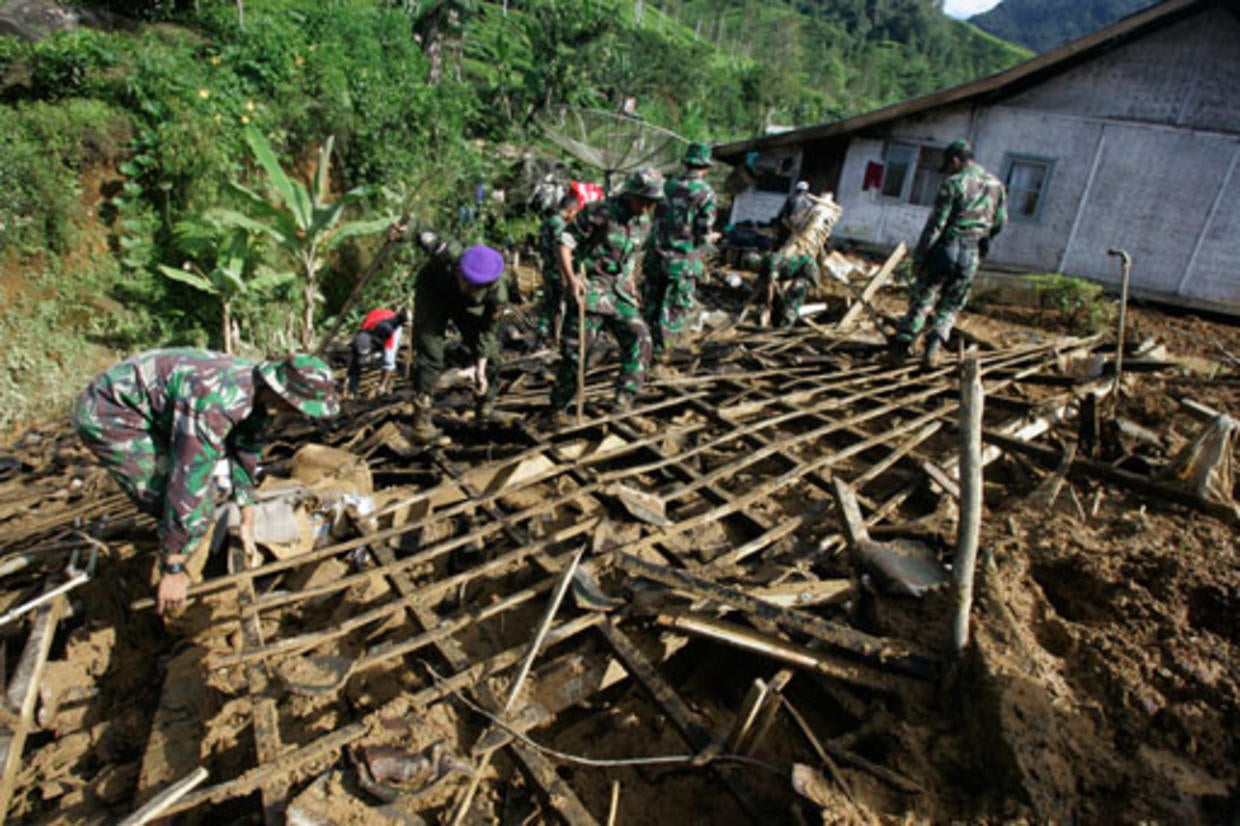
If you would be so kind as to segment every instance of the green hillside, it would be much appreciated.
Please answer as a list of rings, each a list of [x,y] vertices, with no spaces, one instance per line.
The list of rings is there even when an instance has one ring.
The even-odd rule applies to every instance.
[[[1103,28],[1126,16],[1152,5],[1151,0],[1005,0],[991,10],[971,18],[969,22],[998,37],[1024,46],[1037,52],[1043,52]]]
[[[118,0],[92,7],[111,25],[53,34],[34,42],[0,34],[0,337],[0,430],[69,399],[87,377],[120,353],[171,343],[221,347],[226,309],[242,348],[252,353],[295,346],[303,334],[306,301],[319,325],[329,321],[380,242],[376,233],[357,235],[329,252],[308,284],[300,273],[303,249],[315,236],[264,231],[260,225],[278,212],[277,190],[246,134],[258,134],[293,177],[308,180],[330,135],[330,199],[360,187],[340,222],[412,213],[463,233],[505,245],[524,238],[538,219],[521,211],[519,197],[487,208],[488,220],[455,226],[472,208],[476,184],[508,185],[518,156],[560,157],[536,129],[538,114],[561,103],[614,110],[623,97],[636,97],[638,116],[691,138],[719,141],[751,135],[771,125],[806,124],[839,117],[999,70],[1023,58],[1023,52],[942,15],[930,0],[868,0],[843,3],[733,0],[413,0],[397,5],[356,0],[311,3],[261,0],[233,4]],[[375,279],[365,303],[407,298],[406,266],[393,266]],[[254,198],[270,198],[272,207],[254,212]],[[241,225],[235,215],[246,211],[257,224]]]

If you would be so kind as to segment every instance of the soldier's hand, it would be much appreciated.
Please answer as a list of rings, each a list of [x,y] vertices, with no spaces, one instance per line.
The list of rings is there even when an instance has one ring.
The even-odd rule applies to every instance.
[[[388,240],[391,242],[397,242],[401,240],[407,231],[408,226],[407,222],[398,221],[394,221],[388,230]]]
[[[574,294],[579,302],[585,299],[587,291],[587,286],[585,280],[575,277],[571,279],[571,286]]]
[[[183,608],[186,600],[189,583],[189,576],[185,572],[175,574],[163,574],[159,582],[157,590],[157,611],[161,615],[178,612]]]
[[[474,388],[477,396],[481,398],[485,396],[489,387],[489,383],[486,374],[485,369],[476,369],[475,374]]]

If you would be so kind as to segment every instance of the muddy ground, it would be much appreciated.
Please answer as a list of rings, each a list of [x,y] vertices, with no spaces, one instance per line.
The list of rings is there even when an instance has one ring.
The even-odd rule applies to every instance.
[[[899,788],[862,769],[844,765],[815,803],[793,793],[787,775],[793,762],[816,763],[809,745],[783,716],[751,756],[778,770],[732,765],[718,770],[754,787],[771,823],[1105,822],[1240,823],[1240,561],[1234,524],[1092,480],[1069,479],[1051,507],[1029,495],[1046,473],[1023,460],[1006,459],[988,468],[977,604],[968,654],[943,682],[884,699],[800,678],[786,692],[822,739],[843,736],[852,752],[908,778],[916,788]],[[157,787],[208,755],[216,772],[243,771],[254,763],[244,670],[209,668],[212,656],[230,651],[234,640],[205,632],[222,601],[204,600],[167,627],[149,612],[133,612],[129,603],[147,594],[153,531],[138,520],[79,594],[55,641],[38,708],[38,728],[27,743],[8,817],[18,823],[111,822],[136,807],[140,788]],[[1183,397],[1240,416],[1240,328],[1226,321],[1136,306],[1131,317],[1133,339],[1153,339],[1187,366],[1129,376],[1117,413],[1154,433],[1154,441],[1126,443],[1129,459],[1147,471],[1169,463],[1203,426],[1179,404]],[[59,511],[115,496],[113,484],[92,467],[61,422],[35,427],[0,455],[0,526],[10,538],[33,532]],[[613,782],[621,784],[621,824],[750,822],[707,769],[570,768],[560,770],[593,812],[607,812]],[[682,752],[685,745],[646,694],[623,686],[591,701],[588,713],[566,713],[538,734],[543,743],[568,752],[599,757]],[[770,678],[778,666],[713,644],[695,643],[673,657],[668,667],[680,692],[704,720],[726,727],[755,677]],[[369,673],[337,698],[291,697],[281,711],[287,742],[305,742],[344,723],[354,708],[375,708],[426,686],[426,676],[394,666]],[[951,599],[941,592],[923,600],[860,601],[853,614],[871,630],[942,649]],[[318,782],[299,780],[293,789],[340,823],[379,822],[377,802],[356,789],[354,758],[331,755]],[[989,301],[963,316],[962,328],[982,342],[1063,333],[1071,322],[1044,310]],[[389,728],[408,727],[407,751],[422,752],[438,742],[464,756],[483,725],[458,705],[441,702],[414,727],[393,714]],[[549,818],[510,766],[501,761],[480,795],[492,823],[544,822]],[[255,797],[183,814],[183,822],[263,822]],[[409,809],[426,822],[446,822],[460,785],[452,778]],[[21,621],[3,628],[5,673],[12,675],[28,627]],[[0,610],[31,596],[35,582],[9,576]],[[520,643],[520,631],[510,628],[467,643],[482,650]],[[146,761],[155,731],[169,742],[163,768]],[[344,575],[343,563],[329,559],[303,587]],[[350,611],[383,597],[363,589],[348,594]],[[389,822],[418,822],[388,806]],[[433,581],[444,570],[417,571],[419,581]],[[881,303],[894,312],[901,304],[894,295]]]

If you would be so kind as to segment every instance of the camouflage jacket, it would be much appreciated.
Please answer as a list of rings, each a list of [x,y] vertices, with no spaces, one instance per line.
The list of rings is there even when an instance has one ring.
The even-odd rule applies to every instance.
[[[587,205],[561,237],[561,244],[573,250],[573,261],[578,271],[584,271],[591,287],[595,289],[617,290],[636,301],[633,277],[641,248],[649,233],[651,222],[647,216],[631,213],[623,200],[617,196]]]
[[[459,313],[483,322],[478,343],[479,352],[472,354],[476,359],[482,352],[499,352],[499,320],[504,306],[508,303],[507,274],[502,275],[496,282],[485,289],[466,293],[460,287],[459,260],[465,250],[459,242],[446,236],[438,236],[444,244],[432,254],[416,275],[415,302],[419,304],[425,301],[432,302],[439,312],[453,316]]]
[[[192,550],[207,530],[213,509],[211,498],[213,473],[220,458],[230,459],[234,499],[241,505],[252,504],[264,429],[269,422],[265,408],[253,406],[257,380],[252,362],[211,351],[186,348],[149,351],[120,362],[94,381],[92,389],[114,414],[91,424],[97,425],[104,440],[113,434],[117,451],[143,449],[132,440],[135,431],[146,431],[154,443],[156,463],[167,462],[167,480],[163,495],[164,509],[158,525],[164,554],[177,554]]]
[[[544,221],[539,230],[538,245],[544,276],[559,278],[558,250],[561,237],[569,225],[560,212],[556,211]]]
[[[715,222],[717,202],[714,190],[705,180],[690,172],[686,172],[665,182],[664,199],[658,203],[655,211],[654,250],[665,257],[685,257],[694,253],[705,241]]]
[[[770,267],[778,281],[789,281],[797,279],[804,279],[809,281],[812,285],[817,286],[820,278],[820,269],[813,255],[798,255],[776,254],[770,260]]]
[[[934,245],[958,240],[975,241],[996,236],[1006,223],[1006,195],[1003,185],[976,162],[970,161],[957,173],[946,178],[941,185],[914,254],[915,260],[921,261]]]

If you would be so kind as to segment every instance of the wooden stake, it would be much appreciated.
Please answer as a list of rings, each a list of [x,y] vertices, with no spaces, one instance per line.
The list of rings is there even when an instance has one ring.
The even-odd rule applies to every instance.
[[[978,359],[973,355],[964,360],[961,373],[962,395],[960,414],[961,440],[960,489],[960,517],[954,568],[956,583],[956,613],[952,638],[953,655],[959,657],[967,644],[969,633],[969,616],[973,595],[973,584],[982,509],[982,463],[981,450],[984,397]]]
[[[583,418],[585,387],[586,359],[585,318],[584,297],[578,296],[576,303],[578,319],[578,358],[576,408],[576,420],[579,425]]]

